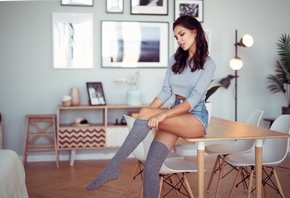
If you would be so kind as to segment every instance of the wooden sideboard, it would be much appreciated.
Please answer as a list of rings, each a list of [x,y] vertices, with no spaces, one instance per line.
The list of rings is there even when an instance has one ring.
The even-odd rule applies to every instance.
[[[128,129],[125,122],[119,122],[123,119],[122,115],[125,114],[129,115],[132,113],[137,113],[142,107],[149,106],[147,105],[134,106],[124,105],[121,104],[119,105],[90,106],[85,105],[75,106],[71,106],[67,107],[60,105],[57,108],[57,144],[58,150],[71,150],[71,155],[70,164],[73,165],[75,156],[76,150],[83,149],[91,149],[113,147],[117,147],[121,146],[126,137],[128,133]],[[80,117],[85,118],[88,122],[88,124],[75,124],[75,118]]]

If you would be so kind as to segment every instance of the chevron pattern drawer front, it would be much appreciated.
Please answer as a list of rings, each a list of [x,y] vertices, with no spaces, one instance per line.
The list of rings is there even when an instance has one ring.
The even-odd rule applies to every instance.
[[[59,129],[58,133],[58,145],[59,149],[64,149],[83,148],[88,148],[105,147],[106,145],[106,134],[104,129],[100,128],[87,128],[83,127],[85,128],[63,128]]]

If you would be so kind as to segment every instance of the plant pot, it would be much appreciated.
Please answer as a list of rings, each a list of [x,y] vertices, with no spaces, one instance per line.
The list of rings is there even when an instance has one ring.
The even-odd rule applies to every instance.
[[[290,114],[290,107],[282,107],[282,114]]]
[[[127,103],[128,105],[137,106],[142,104],[141,97],[141,92],[137,90],[130,90],[132,91],[128,91],[127,94]]]

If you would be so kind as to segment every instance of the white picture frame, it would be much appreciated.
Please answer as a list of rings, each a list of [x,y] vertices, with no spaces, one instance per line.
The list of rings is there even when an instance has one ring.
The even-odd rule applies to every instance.
[[[101,21],[102,39],[101,47],[102,51],[102,67],[111,67],[115,68],[122,67],[132,68],[147,67],[155,68],[168,66],[168,55],[169,51],[168,36],[169,34],[168,29],[169,25],[168,22],[148,22],[126,21]]]
[[[94,4],[94,0],[61,0],[61,5],[64,6],[93,6]]]
[[[53,69],[89,69],[93,68],[93,14],[65,13],[52,13],[53,39]]]
[[[106,0],[106,12],[109,13],[123,13],[124,11],[124,5],[123,0]]]
[[[147,0],[142,1],[136,0],[131,0],[131,14],[134,15],[168,15],[168,0]]]
[[[203,0],[175,0],[175,19],[183,15],[190,15],[194,17],[200,22],[202,23],[204,20],[204,4]]]

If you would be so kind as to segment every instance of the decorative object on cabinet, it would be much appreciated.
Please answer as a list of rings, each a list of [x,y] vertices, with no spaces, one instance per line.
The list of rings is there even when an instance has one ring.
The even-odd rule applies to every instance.
[[[80,105],[80,96],[79,89],[76,87],[72,87],[70,90],[71,101],[71,105],[73,106],[77,106]]]
[[[53,69],[88,69],[93,68],[93,14],[66,13],[53,13],[53,20],[52,18],[53,26]]]
[[[286,103],[286,107],[282,107],[282,114],[290,114],[290,35],[284,34],[282,34],[279,39],[278,44],[277,42],[278,54],[280,57],[280,61],[277,61],[275,73],[275,75],[268,75],[267,80],[272,83],[268,86],[268,88],[272,93],[275,93],[282,92],[284,95]]]
[[[159,1],[145,0],[141,1],[135,0],[131,0],[131,14],[136,15],[168,15],[168,0],[157,0]]]
[[[195,0],[197,1],[191,0],[175,0],[175,19],[183,15],[190,15],[196,18],[199,22],[203,22],[204,15],[203,0]]]
[[[168,42],[168,22],[154,22],[120,21],[101,21],[102,37],[102,67],[107,67],[118,68],[122,67],[135,68],[147,67],[154,68],[167,67],[168,63],[168,55],[169,51]]]
[[[123,114],[127,114],[130,112],[138,112],[143,107],[148,105],[133,106],[123,105],[114,105],[92,106],[85,105],[65,107],[60,104],[57,109],[57,144],[58,150],[70,150],[71,152],[70,164],[73,165],[74,161],[74,157],[77,150],[82,149],[93,149],[107,147],[117,147],[121,146],[126,137],[128,133],[128,129],[126,125],[123,125],[123,122],[116,122],[117,118],[122,118]],[[87,125],[75,125],[74,122],[80,122],[85,118],[89,124]]]
[[[102,84],[101,82],[87,82],[87,89],[89,100],[90,105],[106,105],[106,102],[104,93],[103,89]]]
[[[130,105],[141,105],[142,103],[142,96],[140,91],[138,90],[137,89],[137,83],[139,78],[140,72],[138,71],[131,75],[129,79],[123,78],[116,79],[115,82],[127,83],[131,85],[132,85],[132,89],[128,90],[127,93],[127,104]]]
[[[64,106],[71,106],[72,104],[72,97],[69,95],[65,95],[64,97],[63,95],[62,104]]]
[[[106,12],[109,13],[123,13],[123,0],[106,0]]]
[[[64,6],[93,6],[94,0],[61,0],[61,5]]]

